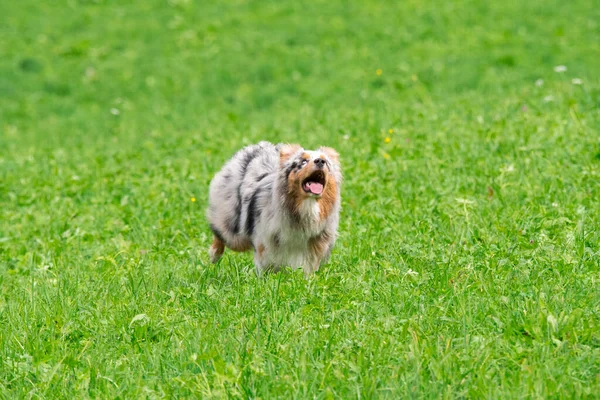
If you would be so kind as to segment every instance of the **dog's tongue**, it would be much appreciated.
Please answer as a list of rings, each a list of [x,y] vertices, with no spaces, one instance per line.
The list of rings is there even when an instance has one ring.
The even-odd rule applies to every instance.
[[[313,182],[307,182],[305,185],[305,186],[311,193],[319,195],[321,194],[323,190],[323,186],[321,183]]]

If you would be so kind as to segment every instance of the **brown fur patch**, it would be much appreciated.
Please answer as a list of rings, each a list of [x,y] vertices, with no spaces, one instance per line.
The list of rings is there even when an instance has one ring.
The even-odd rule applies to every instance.
[[[265,246],[261,244],[260,244],[257,249],[258,255],[258,256],[262,258],[265,248]]]
[[[327,182],[324,189],[322,196],[318,201],[320,208],[320,215],[321,221],[325,219],[329,216],[333,209],[337,200],[337,185],[334,178],[331,174],[327,174]]]
[[[280,152],[280,162],[282,165],[293,155],[302,148],[300,145],[296,144],[286,144],[281,147]]]
[[[316,237],[310,239],[308,245],[309,243],[309,251],[311,254],[313,261],[313,271],[318,270],[319,266],[325,255],[330,245],[331,237],[327,232],[323,232],[323,233]]]

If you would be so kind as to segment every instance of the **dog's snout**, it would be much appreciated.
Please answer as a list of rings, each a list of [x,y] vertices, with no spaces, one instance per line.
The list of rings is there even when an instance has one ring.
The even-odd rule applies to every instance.
[[[319,168],[323,168],[325,166],[326,162],[325,160],[321,158],[318,158],[314,160],[315,165]]]

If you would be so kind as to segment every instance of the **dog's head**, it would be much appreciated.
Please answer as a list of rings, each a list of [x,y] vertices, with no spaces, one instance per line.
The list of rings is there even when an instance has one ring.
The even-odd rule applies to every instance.
[[[280,146],[280,154],[281,176],[284,181],[286,197],[295,210],[300,210],[303,202],[308,199],[315,199],[320,205],[321,217],[326,218],[338,201],[341,182],[341,172],[338,153],[333,149],[326,146],[313,151],[303,149],[300,145],[292,144]]]

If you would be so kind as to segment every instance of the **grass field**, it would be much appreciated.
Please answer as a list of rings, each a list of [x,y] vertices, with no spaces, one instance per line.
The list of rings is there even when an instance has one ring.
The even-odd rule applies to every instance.
[[[361,398],[598,398],[600,391],[600,8],[596,1],[361,1],[243,1],[24,0],[0,2],[0,398]],[[300,272],[256,277],[250,254],[227,253],[219,265],[209,265],[206,251],[211,239],[204,215],[209,179],[239,147],[260,140],[300,142],[309,148],[327,144],[341,152],[345,175],[340,237],[330,263],[307,281]]]

